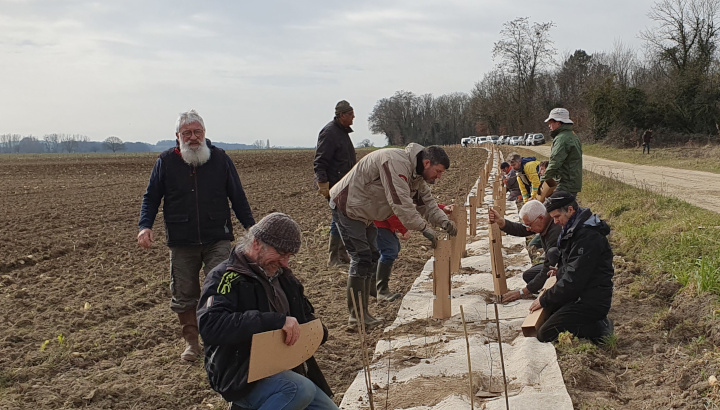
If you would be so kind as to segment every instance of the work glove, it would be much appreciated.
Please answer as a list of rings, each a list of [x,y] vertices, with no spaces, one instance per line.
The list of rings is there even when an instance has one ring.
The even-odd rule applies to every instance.
[[[442,229],[446,231],[450,236],[456,236],[457,234],[457,229],[456,225],[453,221],[449,220],[447,220],[442,223]]]
[[[422,231],[423,236],[429,240],[430,240],[432,248],[434,248],[437,246],[437,242],[438,242],[437,236],[433,229],[428,226]]]
[[[318,182],[318,193],[325,198],[328,199],[330,198],[329,189],[329,182]]]

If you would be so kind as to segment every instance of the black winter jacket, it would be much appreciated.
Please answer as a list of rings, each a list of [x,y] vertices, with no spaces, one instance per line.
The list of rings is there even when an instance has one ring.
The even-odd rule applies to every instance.
[[[250,262],[237,246],[228,259],[213,269],[204,282],[201,297],[198,304],[198,316],[199,330],[205,346],[205,367],[211,387],[223,396],[226,401],[230,402],[240,399],[246,392],[252,336],[256,333],[280,329],[284,326],[286,314],[272,312],[265,289],[260,281],[267,279],[258,266]],[[314,320],[314,309],[304,294],[303,286],[288,268],[284,270],[277,279],[285,292],[290,306],[290,316],[295,317],[300,324]],[[293,369],[309,378],[332,398],[332,394],[314,358],[310,358],[301,369]],[[327,328],[323,325],[324,333],[322,344],[327,340]]]
[[[206,139],[211,152],[210,160],[198,167],[191,166],[183,160],[178,148],[170,149],[161,153],[152,172],[148,186],[143,198],[139,223],[139,230],[152,227],[162,199],[167,241],[168,246],[203,245],[222,240],[234,240],[228,197],[232,203],[232,207],[238,219],[246,229],[252,226],[255,222],[236,169],[231,159],[223,150],[214,146]]]
[[[336,183],[347,173],[351,170],[356,163],[356,153],[352,142],[348,134],[354,131],[349,127],[345,127],[338,122],[337,117],[324,127],[319,134],[314,162],[315,181],[320,183],[329,182],[330,188]]]
[[[606,316],[611,306],[613,287],[612,278],[614,274],[613,261],[613,254],[606,236],[610,233],[610,227],[596,215],[587,208],[579,208],[576,217],[569,221],[569,227],[562,232],[559,241],[559,247],[561,260],[557,275],[557,283],[540,296],[540,303],[543,308],[549,308],[552,313],[567,303],[580,303],[587,306],[590,312],[594,312],[599,320]]]
[[[551,220],[545,231],[539,234],[542,246],[545,253],[545,259],[542,271],[531,281],[526,286],[531,293],[536,293],[542,289],[547,279],[547,273],[551,265],[548,255],[551,248],[557,247],[557,240],[561,231],[562,227],[556,224]],[[536,234],[528,230],[520,223],[513,222],[506,219],[505,225],[501,230],[509,235],[523,237]]]

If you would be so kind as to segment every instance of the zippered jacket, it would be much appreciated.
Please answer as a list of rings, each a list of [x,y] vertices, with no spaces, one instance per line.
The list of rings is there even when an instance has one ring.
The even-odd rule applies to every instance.
[[[349,218],[364,222],[367,226],[375,220],[384,220],[395,214],[407,229],[421,231],[427,227],[426,219],[431,225],[440,226],[448,219],[447,215],[439,208],[428,185],[417,171],[417,156],[425,147],[411,142],[405,149],[387,148],[377,150],[363,157],[350,172],[343,177],[330,191],[330,207],[335,207]]]
[[[213,269],[204,282],[197,312],[199,331],[205,346],[205,368],[211,388],[221,394],[227,402],[237,401],[247,393],[247,383],[252,336],[257,333],[280,329],[285,325],[286,314],[273,311],[265,289],[274,289],[258,265],[253,263],[236,247],[228,259]],[[314,308],[305,296],[303,287],[290,269],[284,269],[274,280],[278,280],[288,300],[290,316],[294,317],[301,324],[314,320]],[[302,365],[293,370],[306,376],[332,398],[332,393],[314,358],[310,358]],[[327,339],[327,328],[323,325],[323,344]],[[260,281],[266,281],[265,287]]]
[[[198,167],[192,166],[183,161],[178,147],[170,149],[160,154],[151,173],[150,180],[143,198],[138,229],[152,228],[162,200],[163,214],[168,246],[206,245],[221,240],[234,240],[232,223],[228,198],[232,203],[232,208],[236,216],[245,228],[249,229],[255,222],[236,169],[231,159],[223,150],[214,146],[206,139],[207,144],[211,151],[210,160]]]
[[[559,183],[555,191],[564,191],[576,194],[582,191],[582,145],[578,137],[574,132],[571,124],[564,124],[552,132],[553,140],[549,162],[542,180],[552,179]]]
[[[540,178],[538,174],[538,169],[540,162],[533,157],[528,157],[526,158],[522,158],[521,167],[520,171],[516,172],[519,188],[523,198],[524,203],[526,203],[530,200],[536,198],[540,184]]]
[[[558,280],[555,285],[540,296],[540,303],[543,308],[549,308],[552,313],[567,303],[578,303],[588,306],[588,312],[592,312],[597,320],[604,318],[607,314],[611,306],[613,287],[612,278],[614,274],[613,259],[613,253],[607,238],[611,228],[596,215],[587,208],[579,208],[576,215],[568,223],[567,229],[562,229],[558,242],[558,248],[560,252],[560,265],[556,275]]]
[[[316,149],[314,163],[315,181],[321,183],[328,182],[330,187],[334,186],[356,163],[356,154],[354,146],[349,135],[353,130],[340,124],[337,118],[336,118],[324,127],[319,134]]]

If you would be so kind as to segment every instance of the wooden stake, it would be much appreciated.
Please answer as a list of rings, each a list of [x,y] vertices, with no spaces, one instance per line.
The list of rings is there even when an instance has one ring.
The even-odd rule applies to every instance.
[[[497,224],[489,224],[489,241],[490,245],[489,249],[491,258],[491,264],[493,276],[493,280],[495,295],[501,296],[507,292],[507,287],[504,263],[502,255],[502,239],[501,232]]]
[[[451,242],[447,240],[439,240],[434,251],[433,274],[433,293],[434,297],[433,304],[433,318],[446,319],[451,317],[451,279],[450,272]]]
[[[358,328],[361,344],[361,357],[363,366],[365,382],[369,400],[370,409],[374,410],[374,403],[370,370],[369,361],[367,354],[366,336],[364,322],[364,315],[362,299],[362,292],[358,292],[357,295],[358,303],[356,304],[354,293],[353,290],[352,301],[356,319],[359,321]],[[358,304],[360,305],[358,310]]]
[[[469,233],[472,238],[477,234],[477,196],[471,196],[469,200],[470,205],[469,216]]]

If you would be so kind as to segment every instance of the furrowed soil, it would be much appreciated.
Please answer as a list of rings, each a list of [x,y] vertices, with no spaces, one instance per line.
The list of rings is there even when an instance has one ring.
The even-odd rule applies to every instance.
[[[176,315],[169,310],[169,253],[164,240],[162,212],[155,224],[156,243],[149,251],[138,248],[136,240],[140,204],[156,155],[0,156],[0,236],[2,243],[0,265],[0,409],[225,409],[228,405],[209,387],[201,363],[185,364],[178,359],[183,347]],[[719,388],[708,383],[708,376],[717,375],[720,335],[713,297],[699,297],[671,280],[649,280],[631,258],[620,254],[616,259],[615,295],[611,314],[618,338],[615,348],[584,349],[577,341],[571,347],[558,347],[560,366],[576,409],[716,408]],[[289,213],[303,229],[303,249],[290,261],[318,315],[331,331],[328,341],[315,355],[339,402],[361,366],[360,343],[355,333],[346,332],[345,269],[325,267],[330,215],[327,204],[312,188],[312,149],[229,152],[239,172],[256,220],[273,211]],[[463,201],[485,161],[485,150],[450,147],[452,167],[432,189],[439,202],[450,204]],[[415,233],[403,247],[391,278],[391,291],[406,292],[432,254],[421,234]],[[401,302],[397,301],[381,305],[373,303],[370,311],[393,321]],[[410,394],[392,399],[400,408],[420,405],[419,396]],[[374,346],[383,333],[378,328],[369,335],[369,346]],[[236,236],[242,234],[242,227],[235,221]]]
[[[0,265],[0,408],[5,409],[226,409],[227,404],[209,388],[201,362],[186,365],[178,358],[184,347],[176,315],[169,308],[169,252],[165,244],[162,212],[155,223],[155,243],[150,250],[139,249],[136,240],[140,203],[157,155],[135,155],[7,156],[0,158],[0,236],[3,241]],[[303,283],[317,314],[330,329],[330,338],[315,355],[339,402],[361,366],[360,343],[356,333],[346,332],[346,269],[326,267],[330,209],[312,186],[313,150],[231,151],[256,220],[273,211],[287,212],[303,229],[303,248],[291,261],[291,267]],[[439,202],[450,204],[463,201],[484,163],[486,150],[448,148],[452,167],[432,189]],[[416,232],[404,245],[391,277],[391,291],[406,292],[432,254],[423,236]],[[370,310],[392,322],[400,305],[400,300],[382,305],[373,303]],[[383,332],[379,328],[370,334],[369,346],[374,346]],[[235,220],[236,237],[244,231]],[[359,157],[370,151],[358,151]]]

